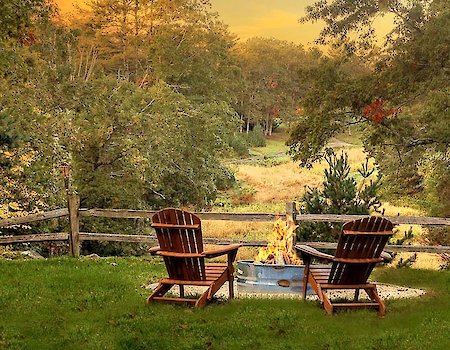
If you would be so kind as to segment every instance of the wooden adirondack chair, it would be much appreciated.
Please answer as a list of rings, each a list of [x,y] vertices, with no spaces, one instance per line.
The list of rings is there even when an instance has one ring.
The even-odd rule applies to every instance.
[[[240,244],[229,245],[215,250],[205,252],[203,248],[201,222],[198,216],[189,212],[178,209],[168,208],[155,213],[152,219],[152,225],[155,229],[159,243],[159,247],[150,248],[149,252],[163,257],[169,277],[161,280],[152,294],[148,297],[147,302],[155,302],[191,303],[197,306],[205,306],[224,283],[228,281],[229,291],[229,298],[234,298],[234,289],[233,285],[234,277],[234,271],[233,264]],[[186,285],[203,286],[207,288],[197,299],[185,298],[184,289]],[[217,257],[222,255],[227,255],[227,263],[205,263],[205,259]],[[163,296],[176,284],[180,289],[180,297],[167,297]]]
[[[372,216],[367,218],[355,220],[344,224],[339,239],[335,255],[324,254],[307,245],[296,245],[295,248],[300,252],[305,265],[302,296],[306,297],[307,283],[310,283],[328,313],[332,314],[336,307],[354,308],[367,307],[377,309],[379,315],[385,314],[385,306],[378,294],[375,284],[368,282],[369,277],[376,264],[391,259],[390,255],[382,251],[392,234],[393,224],[385,218]],[[355,289],[355,294],[353,302],[345,302],[331,301],[325,291],[330,290],[339,290],[342,289]],[[370,302],[358,301],[360,289],[365,291],[370,298]],[[331,262],[331,265],[312,265],[313,258]]]

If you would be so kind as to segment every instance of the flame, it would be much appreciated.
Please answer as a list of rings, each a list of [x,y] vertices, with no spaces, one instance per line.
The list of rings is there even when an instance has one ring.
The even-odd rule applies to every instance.
[[[286,222],[280,219],[275,222],[274,227],[268,238],[268,242],[267,246],[260,248],[256,260],[266,263],[279,264],[293,264],[297,265],[301,264],[301,260],[297,258],[294,250],[295,232],[296,226],[291,216],[287,216]]]

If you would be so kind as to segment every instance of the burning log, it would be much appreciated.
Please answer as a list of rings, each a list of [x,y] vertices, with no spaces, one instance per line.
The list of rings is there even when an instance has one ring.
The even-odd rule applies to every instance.
[[[266,247],[260,248],[256,260],[266,264],[277,264],[300,265],[301,261],[295,254],[294,247],[293,249],[294,243],[296,225],[291,217],[287,217],[286,223],[280,219],[275,222],[273,231],[269,234],[269,242]]]

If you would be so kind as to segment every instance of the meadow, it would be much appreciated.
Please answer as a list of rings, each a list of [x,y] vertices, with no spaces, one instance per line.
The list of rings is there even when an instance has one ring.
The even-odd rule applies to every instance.
[[[322,187],[323,173],[327,163],[318,163],[311,169],[300,168],[298,163],[292,161],[286,154],[275,158],[269,158],[270,155],[278,154],[288,151],[285,142],[287,134],[282,131],[269,136],[265,147],[254,147],[250,149],[250,153],[256,160],[233,166],[237,183],[235,187],[220,194],[212,211],[224,211],[248,213],[274,213],[284,215],[286,208],[286,203],[300,200],[306,187]],[[233,223],[205,221],[203,227],[205,234],[210,237],[221,238],[230,238],[265,239],[272,228],[272,223],[255,223],[251,222]],[[366,157],[360,145],[356,143],[358,138],[352,138],[354,143],[337,149],[338,152],[345,151],[348,155],[352,169],[355,173],[358,167],[363,163]],[[260,160],[260,156],[266,156],[265,160]]]

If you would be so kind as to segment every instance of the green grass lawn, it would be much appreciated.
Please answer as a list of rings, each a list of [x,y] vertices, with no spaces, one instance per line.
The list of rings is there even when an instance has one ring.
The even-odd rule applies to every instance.
[[[230,302],[218,301],[202,309],[180,306],[154,304],[146,306],[145,301],[149,291],[141,287],[165,274],[164,267],[157,258],[106,258],[94,259],[55,258],[46,260],[20,261],[0,260],[1,271],[0,306],[0,349],[246,349],[446,349],[450,347],[450,272],[387,268],[376,270],[375,278],[383,282],[425,288],[430,292],[425,297],[407,300],[386,300],[387,315],[379,319],[374,311],[367,310],[343,312],[330,316],[313,301],[274,299],[236,299]]]
[[[265,147],[255,147],[251,148],[251,151],[253,155],[260,155],[267,156],[276,154],[282,152],[286,152],[289,148],[285,145],[285,141],[281,139],[277,139],[273,140],[269,139],[265,141],[267,142]]]

